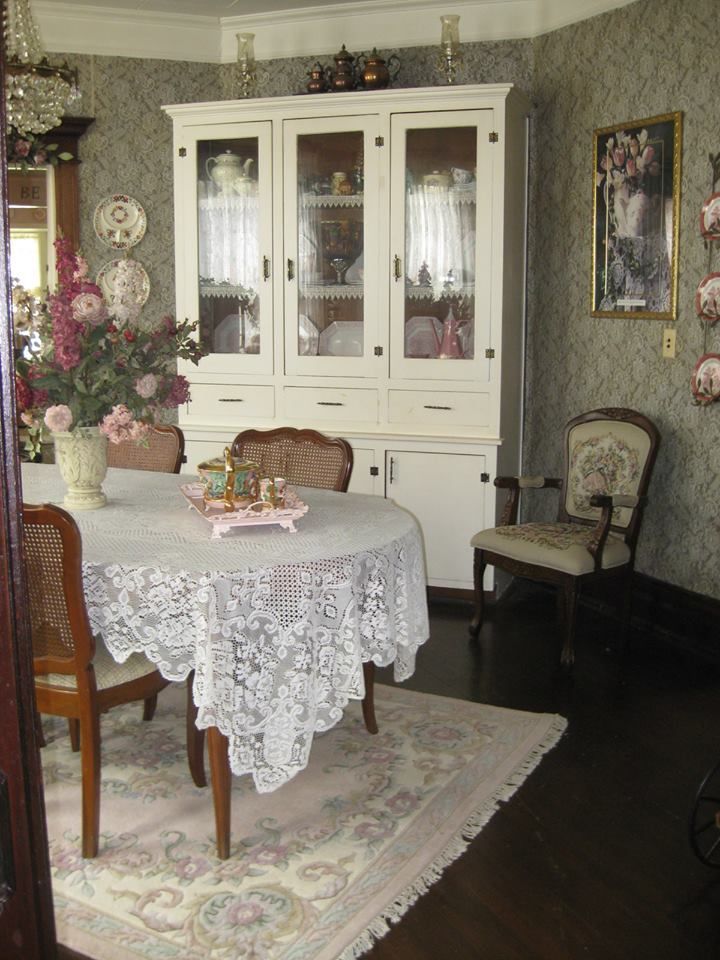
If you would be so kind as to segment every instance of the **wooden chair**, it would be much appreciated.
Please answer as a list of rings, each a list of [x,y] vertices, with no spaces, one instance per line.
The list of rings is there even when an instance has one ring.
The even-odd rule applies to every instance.
[[[112,467],[172,473],[179,474],[183,460],[185,443],[183,431],[178,427],[173,425],[160,425],[151,428],[147,437],[147,444],[139,444],[133,441],[124,441],[119,444],[109,443],[107,449],[107,458],[108,466]],[[197,730],[194,723],[197,712],[192,696],[194,670],[187,678],[187,742],[189,766],[193,781],[199,786],[206,786],[206,779],[203,762],[204,738],[202,732]]]
[[[122,665],[114,661],[100,638],[94,637],[90,630],[83,591],[80,532],[72,516],[61,508],[51,505],[23,505],[25,559],[27,572],[37,708],[39,712],[69,718],[72,748],[81,752],[82,780],[82,856],[89,858],[97,856],[99,836],[101,744],[100,715],[116,705],[143,700],[144,704],[143,720],[150,720],[154,713],[158,694],[168,683],[143,654],[134,654]]]
[[[236,436],[231,449],[233,455],[259,464],[262,475],[284,477],[290,484],[347,492],[353,465],[352,449],[347,441],[341,438],[332,438],[312,429],[299,429],[291,427],[281,427],[265,431],[251,429],[243,431]]]
[[[342,438],[329,437],[313,429],[300,429],[292,427],[282,427],[269,430],[246,429],[236,436],[231,449],[232,455],[258,464],[262,475],[284,477],[289,484],[347,492],[353,466],[353,453],[350,444]],[[374,663],[363,664],[366,695],[362,703],[364,720],[369,733],[376,733],[378,729],[374,712]]]
[[[124,441],[118,444],[109,443],[107,450],[107,462],[109,467],[114,467],[172,473],[179,473],[184,453],[184,436],[179,427],[172,425],[152,426],[146,438],[147,443],[137,443],[133,441]]]
[[[497,477],[494,484],[509,491],[500,527],[479,531],[470,541],[474,549],[475,614],[470,626],[470,634],[476,638],[482,626],[484,612],[483,577],[487,563],[517,575],[558,585],[564,613],[564,643],[560,660],[566,665],[573,663],[575,619],[578,596],[582,585],[601,578],[618,577],[623,582],[622,627],[623,637],[629,621],[634,557],[648,488],[660,440],[658,430],[648,418],[630,409],[597,409],[570,420],[565,429],[565,478],[529,477]],[[520,490],[530,488],[553,488],[562,492],[557,522],[517,524]]]

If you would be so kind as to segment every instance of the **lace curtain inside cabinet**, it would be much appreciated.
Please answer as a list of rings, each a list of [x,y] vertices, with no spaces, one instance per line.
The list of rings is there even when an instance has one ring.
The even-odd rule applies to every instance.
[[[227,195],[214,196],[199,200],[199,273],[201,278],[216,283],[227,283],[253,291],[258,289],[260,280],[259,227],[259,202],[257,197],[246,197]]]
[[[475,204],[445,191],[435,191],[419,188],[408,193],[406,204],[406,275],[411,282],[416,283],[421,270],[426,265],[435,296],[439,296],[446,284],[457,288],[474,283],[475,261]]]

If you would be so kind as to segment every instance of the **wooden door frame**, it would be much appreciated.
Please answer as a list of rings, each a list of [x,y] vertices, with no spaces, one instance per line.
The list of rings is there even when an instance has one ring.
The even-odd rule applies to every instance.
[[[9,241],[6,144],[4,136],[0,137],[0,245],[3,259],[0,265],[0,953],[5,960],[53,960],[57,953],[42,777],[35,721],[33,669],[27,609],[27,591],[22,555],[20,462],[16,428],[13,345],[10,304]],[[6,130],[4,86],[0,83],[0,130]],[[4,37],[0,36],[0,76],[4,76]]]

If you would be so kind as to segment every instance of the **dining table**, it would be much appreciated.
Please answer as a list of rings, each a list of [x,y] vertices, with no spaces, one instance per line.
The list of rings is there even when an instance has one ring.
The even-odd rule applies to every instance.
[[[275,524],[234,526],[218,536],[207,516],[192,506],[185,494],[197,476],[110,468],[103,482],[108,504],[99,510],[70,510],[81,532],[83,581],[89,622],[116,661],[123,662],[133,653],[144,653],[169,681],[184,681],[191,675],[197,728],[207,729],[219,857],[230,855],[230,775],[251,775],[258,792],[268,792],[283,786],[307,766],[314,735],[336,726],[351,701],[365,698],[365,666],[393,666],[393,680],[400,682],[413,675],[417,651],[429,636],[423,545],[418,525],[412,514],[380,496],[297,487],[292,491],[308,509],[289,529]],[[25,463],[22,468],[23,502],[63,505],[64,483],[55,464]]]

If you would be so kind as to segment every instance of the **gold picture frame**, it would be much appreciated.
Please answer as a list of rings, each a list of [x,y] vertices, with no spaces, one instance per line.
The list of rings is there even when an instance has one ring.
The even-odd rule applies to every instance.
[[[591,316],[603,318],[640,318],[671,320],[676,318],[682,139],[682,112],[675,112],[644,119],[617,124],[594,131],[593,182],[593,241],[591,297]]]

